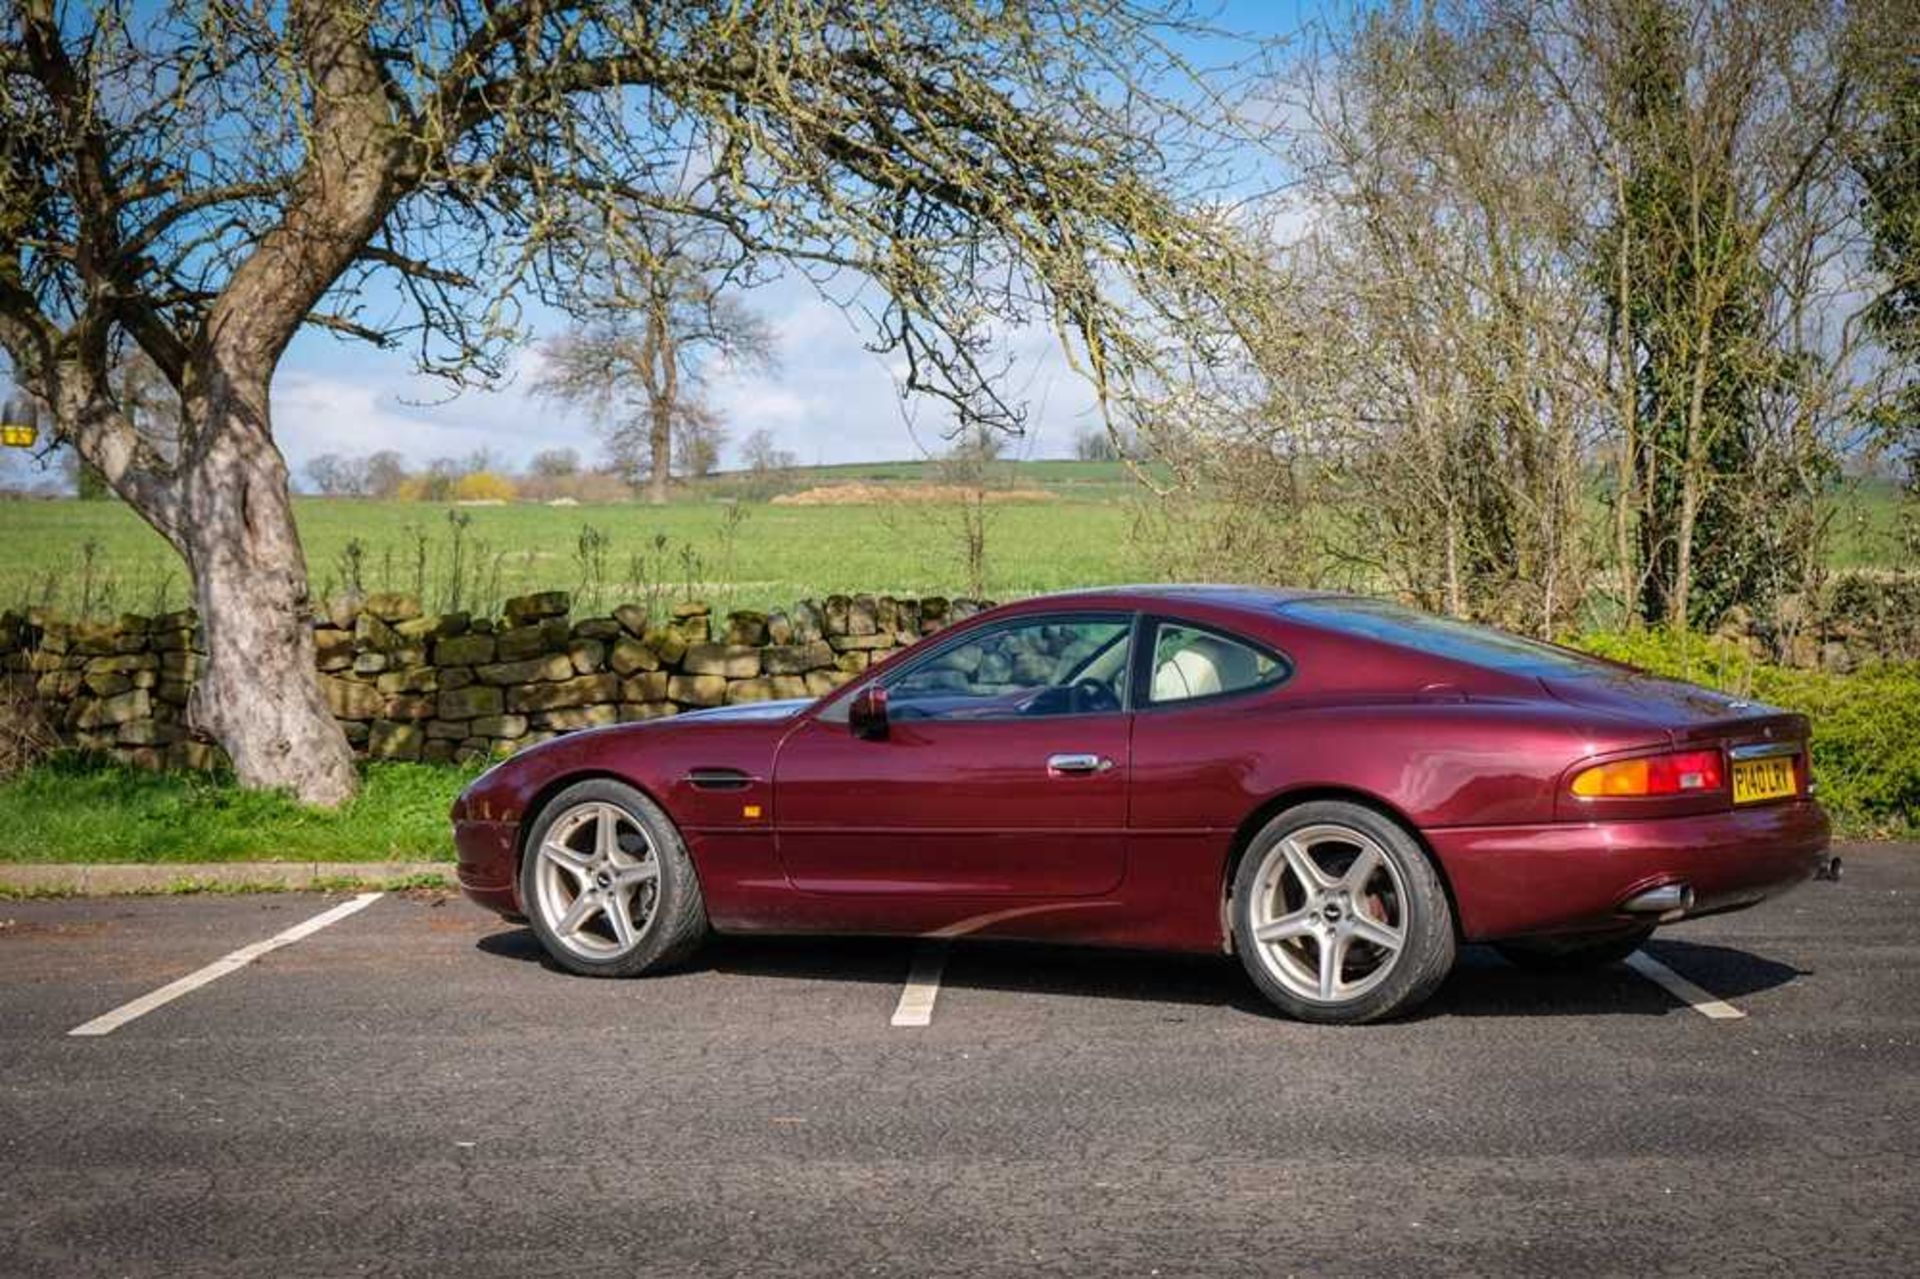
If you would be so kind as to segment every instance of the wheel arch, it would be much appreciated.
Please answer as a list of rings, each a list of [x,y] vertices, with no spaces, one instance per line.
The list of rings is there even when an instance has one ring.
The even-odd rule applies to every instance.
[[[571,771],[547,780],[526,800],[515,835],[513,878],[517,896],[519,879],[530,834],[540,815],[558,794],[575,785],[591,781],[611,781],[637,791],[656,806],[672,821],[672,813],[653,790],[635,778],[607,768],[588,767]]]
[[[1239,869],[1254,837],[1276,816],[1293,807],[1316,801],[1341,801],[1367,808],[1399,826],[1413,839],[1437,877],[1449,903],[1456,942],[1464,940],[1459,903],[1447,871],[1418,825],[1396,806],[1363,789],[1328,784],[1292,788],[1271,795],[1250,811],[1235,830],[1218,888],[1220,916],[1224,949],[1231,954],[1234,949],[1231,921],[1232,891]]]

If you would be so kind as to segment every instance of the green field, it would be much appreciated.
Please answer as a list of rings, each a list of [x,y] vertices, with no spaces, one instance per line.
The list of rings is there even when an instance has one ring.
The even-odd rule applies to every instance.
[[[627,600],[706,598],[720,608],[786,606],[800,598],[836,592],[961,595],[968,589],[957,509],[939,504],[887,502],[855,506],[786,506],[724,499],[725,481],[695,497],[660,507],[636,503],[555,507],[527,504],[451,508],[432,504],[303,498],[294,503],[314,588],[322,596],[356,580],[363,589],[417,592],[430,607],[490,611],[508,596],[538,589],[573,589],[583,607],[608,607]],[[69,613],[161,612],[187,603],[185,568],[157,536],[118,502],[0,502],[0,535],[8,552],[0,568],[0,607],[47,605]],[[1122,469],[1099,464],[1021,463],[1018,483],[1059,492],[1052,502],[995,504],[987,517],[986,589],[995,599],[1139,578],[1145,570],[1129,535],[1134,515]],[[818,483],[925,479],[911,463],[894,468],[821,468]],[[1056,479],[1045,470],[1074,468]]]
[[[530,504],[452,508],[434,504],[303,498],[295,506],[315,590],[323,596],[355,582],[363,589],[416,592],[431,609],[495,610],[505,597],[537,589],[573,589],[580,608],[609,608],[618,602],[706,598],[719,609],[779,607],[834,592],[962,595],[968,590],[958,510],[947,505],[894,501],[852,506],[786,506],[750,499],[747,479],[723,474],[663,508],[634,503],[553,507]],[[0,609],[44,604],[70,614],[156,613],[187,602],[185,568],[158,537],[119,502],[0,501]],[[1039,461],[1007,464],[1006,485],[1049,490],[1052,501],[996,504],[988,517],[985,593],[996,599],[1152,577],[1154,556],[1133,534],[1146,494],[1119,464]],[[1830,546],[1834,564],[1846,567],[1894,563],[1897,505],[1890,485],[1850,488],[1835,500]],[[881,486],[938,481],[925,463],[901,462],[809,468],[789,479],[788,489],[856,482]]]

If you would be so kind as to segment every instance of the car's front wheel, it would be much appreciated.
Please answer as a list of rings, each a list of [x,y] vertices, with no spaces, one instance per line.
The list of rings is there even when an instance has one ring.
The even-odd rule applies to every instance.
[[[661,809],[637,789],[608,779],[593,779],[566,788],[545,805],[530,827],[522,862],[520,888],[529,923],[547,953],[568,971],[591,976],[632,976],[665,968],[685,958],[704,938],[708,924],[696,874],[677,829]]]
[[[1454,923],[1443,885],[1415,840],[1403,827],[1373,809],[1342,801],[1313,801],[1288,809],[1271,820],[1253,839],[1241,861],[1233,888],[1231,918],[1236,948],[1252,980],[1272,1002],[1293,1017],[1312,1022],[1349,1024],[1373,1021],[1407,1011],[1427,999],[1449,972],[1455,955]]]

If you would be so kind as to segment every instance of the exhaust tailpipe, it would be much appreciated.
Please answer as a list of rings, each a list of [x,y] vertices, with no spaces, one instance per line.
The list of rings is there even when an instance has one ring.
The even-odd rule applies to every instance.
[[[1842,858],[1834,855],[1823,855],[1816,864],[1814,878],[1819,881],[1838,882],[1842,877]]]
[[[1692,909],[1695,897],[1693,888],[1688,884],[1676,883],[1661,885],[1645,890],[1626,900],[1620,907],[1623,912],[1635,914],[1652,914],[1664,917],[1676,917]]]

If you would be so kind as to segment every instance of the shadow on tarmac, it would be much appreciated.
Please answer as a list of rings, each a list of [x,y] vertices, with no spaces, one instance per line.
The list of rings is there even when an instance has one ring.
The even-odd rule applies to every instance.
[[[1127,951],[1014,942],[956,944],[941,981],[948,988],[1129,1000],[1180,1006],[1229,1008],[1250,1015],[1277,1016],[1231,957]],[[1580,974],[1544,975],[1521,971],[1482,946],[1464,947],[1453,972],[1432,999],[1407,1020],[1454,1016],[1664,1016],[1686,1011],[1673,997],[1620,964]],[[912,941],[898,938],[795,937],[719,937],[710,940],[683,971],[759,978],[900,985],[905,979]],[[1727,1001],[1778,987],[1810,974],[1803,970],[1730,947],[1655,938],[1647,950],[1663,963]],[[478,949],[492,957],[539,964],[559,972],[528,927],[493,932],[479,939]]]

